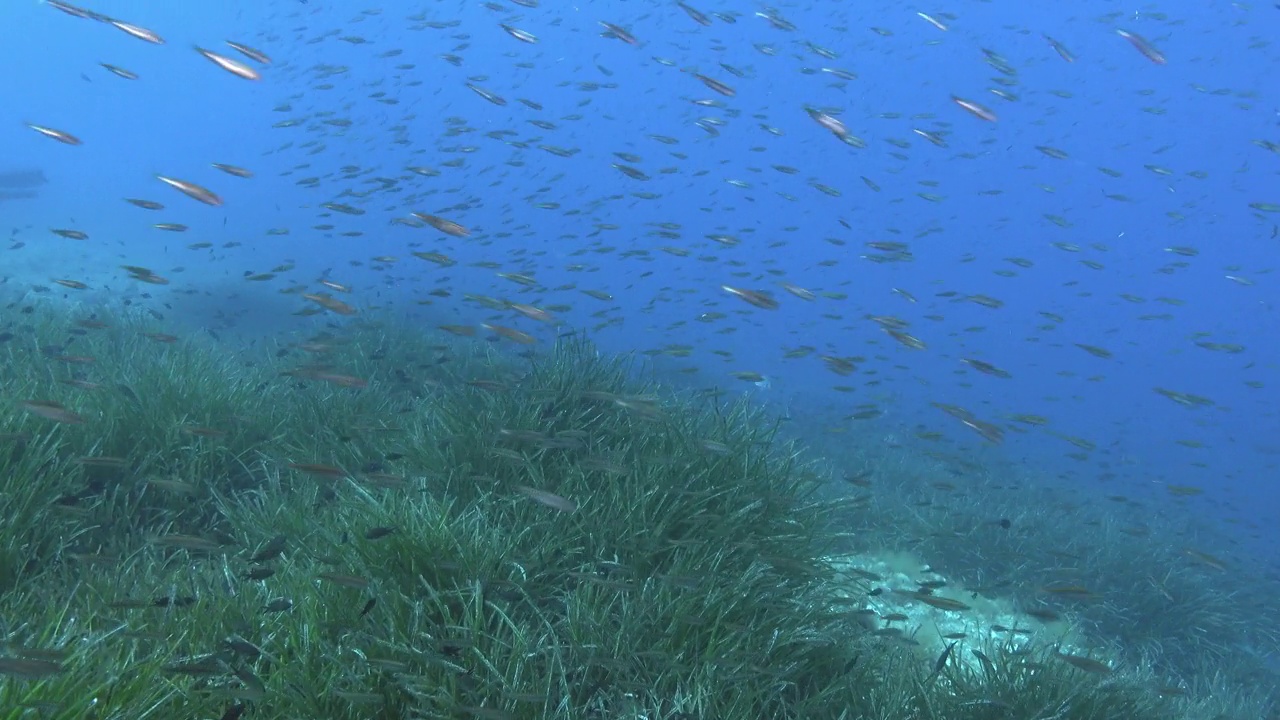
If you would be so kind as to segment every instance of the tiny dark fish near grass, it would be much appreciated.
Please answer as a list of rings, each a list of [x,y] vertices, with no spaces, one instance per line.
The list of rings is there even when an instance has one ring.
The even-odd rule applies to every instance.
[[[60,404],[52,401],[30,400],[22,403],[23,409],[35,415],[58,423],[69,424],[81,424],[85,422],[84,418]]]
[[[575,512],[578,507],[576,503],[561,496],[534,488],[522,485],[517,485],[516,491],[540,504],[562,512],[569,513]]]
[[[23,679],[36,680],[63,673],[65,669],[60,663],[46,660],[11,657],[0,657],[0,675],[6,675]]]
[[[250,558],[250,562],[257,564],[263,563],[279,557],[283,552],[287,543],[287,539],[285,535],[279,534],[269,540],[256,552]]]
[[[943,651],[935,663],[935,666],[929,680],[936,678],[942,671],[945,667],[950,656],[958,641],[952,641]]]
[[[340,586],[356,589],[362,589],[367,587],[371,583],[368,579],[357,575],[329,572],[325,572],[317,575],[318,579],[319,578]]]

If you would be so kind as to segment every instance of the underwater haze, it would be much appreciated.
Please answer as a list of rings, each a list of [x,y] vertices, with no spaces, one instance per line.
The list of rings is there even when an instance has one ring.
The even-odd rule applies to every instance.
[[[209,516],[188,516],[181,502],[120,504],[138,524],[88,545],[78,529],[0,574],[0,598],[33,598],[89,581],[63,567],[67,553],[131,557],[133,537],[165,567],[177,553],[212,556],[206,590],[174,588],[159,569],[120,593],[218,595],[223,571],[278,534],[301,546],[316,532],[345,548],[349,527],[301,520],[295,529],[254,525],[230,497],[269,497],[266,479],[306,475],[343,488],[370,473],[428,477],[442,469],[396,465],[411,442],[378,438],[364,451],[287,443],[284,419],[239,444],[227,486],[208,465],[193,478],[184,466],[266,398],[308,423],[374,421],[324,410],[320,393],[396,407],[378,421],[400,429],[442,393],[525,393],[539,403],[543,362],[565,379],[621,357],[618,388],[583,385],[583,397],[644,426],[665,402],[765,429],[780,459],[804,453],[822,502],[846,503],[807,558],[847,583],[862,642],[893,643],[920,682],[901,692],[965,697],[958,674],[994,684],[997,651],[967,644],[999,632],[1010,663],[1025,646],[1088,683],[1131,671],[1170,717],[1211,717],[1192,705],[1252,691],[1239,718],[1274,707],[1280,553],[1280,6],[1270,2],[941,0],[928,6],[892,2],[237,0],[8,1],[0,9],[0,434],[18,464],[46,451],[73,469],[51,505],[99,508],[114,487],[162,475],[184,497],[206,497]],[[567,698],[530,707],[529,689],[496,700],[464,682],[429,712],[383,686],[359,686],[311,716],[380,717],[730,717],[712,701],[626,707],[601,699],[612,681],[566,673]],[[184,662],[175,679],[207,717],[271,717],[286,680],[270,678],[271,632],[235,627],[257,652],[177,646],[155,662]],[[24,656],[38,619],[0,619],[0,698],[72,717],[78,710],[40,687],[92,687],[74,655]],[[477,446],[525,439],[500,462],[535,463],[593,435],[594,414],[550,432],[550,409],[525,421],[476,424]],[[481,469],[466,467],[560,523],[600,507],[566,487]],[[1141,710],[1072,710],[1083,690],[1018,715],[1008,699],[960,704],[945,717],[1147,717]],[[837,702],[790,677],[788,695],[733,707],[774,717],[820,717]],[[392,607],[391,578],[349,561],[317,577]],[[129,429],[154,390],[175,419],[153,439]],[[599,471],[610,481],[650,461],[618,451]],[[128,397],[92,410],[76,403],[122,384]],[[716,458],[757,446],[722,438],[701,447]],[[253,382],[195,372],[207,356],[228,372],[255,373]],[[707,570],[595,558],[682,577]],[[455,507],[489,508],[468,489]],[[646,430],[616,430],[641,448]],[[655,459],[675,452],[653,439]]]

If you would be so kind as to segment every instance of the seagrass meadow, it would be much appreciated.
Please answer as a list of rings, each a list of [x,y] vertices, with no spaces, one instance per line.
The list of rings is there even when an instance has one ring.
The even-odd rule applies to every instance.
[[[1164,527],[1134,536],[1112,508],[1082,508],[1071,520],[1043,517],[1016,495],[997,492],[999,468],[972,482],[984,505],[945,498],[936,461],[879,456],[850,442],[809,437],[749,402],[657,383],[631,358],[602,356],[580,337],[527,353],[369,319],[264,345],[158,334],[151,319],[126,313],[86,317],[43,309],[14,319],[23,329],[0,348],[0,518],[0,718],[230,718],[899,719],[1152,720],[1269,717],[1277,677],[1261,658],[1274,643],[1275,613],[1255,580],[1187,562]],[[954,580],[904,588],[871,563],[904,552]],[[984,625],[985,597],[1030,611],[1003,631]],[[1052,593],[1056,553],[1072,557],[1081,591]],[[916,608],[962,620],[970,630],[939,641],[936,625],[917,622]],[[869,489],[839,479],[872,471],[878,479]],[[1008,529],[979,521],[992,515],[1013,518]],[[905,619],[885,620],[896,597]]]

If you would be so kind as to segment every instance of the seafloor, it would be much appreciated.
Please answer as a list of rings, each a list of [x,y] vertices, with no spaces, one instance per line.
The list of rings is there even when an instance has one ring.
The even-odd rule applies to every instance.
[[[660,384],[642,362],[601,355],[581,338],[524,353],[478,339],[438,336],[374,318],[251,346],[201,333],[170,335],[149,317],[16,304],[0,310],[0,608],[0,718],[805,718],[1120,720],[1273,717],[1279,673],[1267,660],[1277,646],[1277,586],[1187,513],[1154,512],[1133,501],[1088,497],[977,454],[971,461],[866,434],[830,435],[801,412],[784,419],[749,399]]]

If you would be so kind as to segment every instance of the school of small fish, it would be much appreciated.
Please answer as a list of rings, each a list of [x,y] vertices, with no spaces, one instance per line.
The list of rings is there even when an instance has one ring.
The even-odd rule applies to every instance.
[[[245,112],[246,131],[279,133],[280,141],[260,163],[281,169],[274,174],[209,157],[211,173],[182,168],[153,178],[186,198],[231,214],[248,193],[307,192],[316,222],[307,229],[268,222],[263,238],[291,237],[297,255],[311,242],[350,248],[349,268],[299,279],[297,257],[241,276],[301,301],[294,315],[352,316],[393,302],[392,288],[416,298],[447,332],[534,346],[570,326],[672,340],[634,348],[661,360],[708,356],[731,366],[706,382],[768,384],[774,366],[823,370],[837,377],[827,402],[833,432],[885,416],[897,386],[920,380],[939,361],[951,364],[962,389],[1042,372],[1023,360],[1002,364],[1008,326],[1032,332],[1022,340],[1054,349],[1077,348],[1099,363],[1087,383],[1106,386],[1106,366],[1142,360],[1142,343],[1065,306],[1045,307],[1000,283],[1034,276],[1091,294],[1089,276],[1121,265],[1105,258],[1147,252],[1145,272],[1169,277],[1163,295],[1110,298],[1108,314],[1155,304],[1168,310],[1133,316],[1135,321],[1181,328],[1187,352],[1218,353],[1247,388],[1264,392],[1263,368],[1240,337],[1179,324],[1178,276],[1199,272],[1195,200],[1140,206],[1164,209],[1171,237],[1136,251],[1128,237],[1110,240],[1073,231],[1108,202],[1124,213],[1140,201],[1108,189],[1108,182],[1144,172],[1171,197],[1209,173],[1153,162],[1171,147],[1152,148],[1141,167],[1085,166],[1078,156],[1106,157],[1065,135],[1043,136],[1035,129],[1044,113],[1089,115],[1066,79],[1090,64],[1155,85],[1187,67],[1173,48],[1179,21],[1164,13],[1113,14],[1061,26],[980,33],[957,11],[869,18],[848,10],[831,15],[833,29],[856,39],[833,48],[810,39],[825,29],[800,27],[783,8],[703,10],[688,2],[620,8],[611,16],[576,15],[537,0],[482,3],[481,14],[436,8],[397,18],[378,8],[352,8],[345,25],[322,30],[321,9],[284,2],[249,42],[229,39],[193,47],[214,68],[278,96],[272,116]],[[1012,220],[994,217],[959,240],[944,225],[950,203],[980,203],[1005,192],[975,173],[972,187],[947,186],[926,176],[931,162],[978,162],[988,155],[1019,153],[1047,199],[1026,240],[1059,251],[1057,267],[1027,258],[1008,242],[983,239]],[[918,405],[942,410],[944,424],[918,422],[917,440],[952,443],[951,427],[993,444],[1030,431],[1070,444],[1067,457],[1091,463],[1110,443],[1097,427],[1055,430],[1049,413],[1010,408],[1005,398],[965,408],[934,384],[938,396]],[[857,67],[946,44],[962,44],[975,78],[962,87],[928,87],[910,111],[877,108]],[[174,53],[182,53],[151,27],[59,0],[47,0],[48,8]],[[1280,198],[1243,196],[1235,209],[1263,240],[1276,241]],[[1072,184],[1088,172],[1101,198],[1095,208],[1053,207],[1053,177]],[[810,190],[827,197],[826,217],[752,215],[758,194],[808,208]],[[989,268],[986,286],[960,289],[920,266],[953,261]],[[27,123],[36,136],[77,149],[99,141],[92,129]],[[242,241],[201,239],[187,245],[193,262],[210,269]],[[813,97],[802,108],[770,105],[768,84],[789,77]],[[1270,270],[1232,264],[1220,270],[1224,293],[1251,288]],[[1160,412],[1216,407],[1213,398],[1159,385],[1152,392],[1173,402]],[[803,166],[770,147],[783,136],[800,136],[825,162]],[[1280,152],[1280,126],[1271,138],[1235,139],[1255,163],[1275,163]],[[143,284],[177,286],[176,272],[123,263],[123,277]],[[1243,113],[1255,105],[1254,93],[1193,86],[1209,105],[1220,97]],[[91,218],[80,216],[74,226],[48,228],[62,240],[92,244],[100,235]],[[502,74],[468,73],[468,53],[497,52],[510,67]],[[300,47],[330,48],[353,64],[295,62],[290,56]],[[555,47],[570,34],[590,34],[591,55],[566,61]],[[156,231],[213,237],[195,217],[151,224]],[[698,209],[706,221],[695,225],[664,219],[668,202]],[[120,198],[143,212],[183,211],[157,196]],[[49,278],[63,289],[81,293],[104,283],[86,276]],[[1132,108],[1155,119],[1180,109],[1152,96]],[[431,51],[381,40],[390,27],[423,39]],[[104,58],[99,65],[117,79],[146,83],[144,75]],[[439,107],[423,100],[448,85],[472,91]],[[1200,481],[1160,480],[1174,497],[1200,492]],[[27,410],[63,422],[75,422],[65,409],[29,403]],[[914,207],[889,227],[872,220],[884,207]],[[606,158],[583,148],[586,133],[618,148]],[[596,109],[619,95],[630,116]],[[470,158],[497,152],[505,162],[481,167]],[[1190,477],[1223,472],[1195,459]],[[1169,438],[1172,446],[1204,448],[1200,438]],[[660,312],[671,320],[645,325],[637,315]],[[422,140],[422,127],[440,129],[433,142]],[[887,280],[888,297],[867,296]],[[322,377],[352,387],[358,378]],[[680,372],[706,375],[703,364]],[[761,316],[781,309],[786,321]],[[1135,98],[1154,95],[1138,84]],[[840,394],[861,394],[851,406]]]

